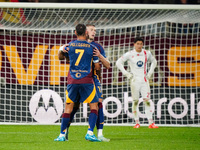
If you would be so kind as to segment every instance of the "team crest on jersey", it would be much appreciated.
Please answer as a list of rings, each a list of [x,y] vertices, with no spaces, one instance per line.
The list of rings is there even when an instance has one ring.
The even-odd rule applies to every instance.
[[[138,61],[137,64],[138,67],[142,67],[143,66],[143,62],[142,61]]]
[[[75,74],[76,78],[80,78],[81,77],[81,73],[77,73]]]

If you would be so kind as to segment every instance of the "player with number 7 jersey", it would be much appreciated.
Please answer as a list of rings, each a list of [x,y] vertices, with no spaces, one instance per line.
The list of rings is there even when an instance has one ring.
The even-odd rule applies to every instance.
[[[85,41],[76,40],[69,43],[69,49],[68,53],[65,53],[66,58],[68,55],[69,57],[70,63],[70,67],[68,75],[68,84],[80,84],[89,83],[93,83],[92,63],[92,61],[95,63],[99,61],[98,57],[97,56],[93,56],[93,50],[95,47],[91,44],[86,41]],[[88,67],[89,66],[91,67]]]
[[[93,62],[95,66],[95,69],[99,70],[100,68],[99,62],[99,58],[93,54],[94,49],[99,50],[86,41],[86,34],[87,36],[86,26],[83,24],[78,24],[76,27],[75,33],[77,36],[77,40],[73,41],[69,43],[68,52],[61,51],[61,52],[63,56],[64,53],[65,57],[69,57],[70,65],[70,67],[68,73],[68,81],[66,93],[66,100],[65,109],[63,115],[62,114],[61,128],[60,135],[53,141],[64,141],[68,140],[65,135],[67,126],[68,125],[70,120],[70,116],[74,106],[74,103],[78,102],[83,103],[89,103],[90,109],[91,110],[88,121],[89,121],[89,125],[87,133],[84,139],[95,142],[101,142],[95,136],[93,132],[97,120],[98,112],[98,98],[94,84],[93,77],[92,66]]]

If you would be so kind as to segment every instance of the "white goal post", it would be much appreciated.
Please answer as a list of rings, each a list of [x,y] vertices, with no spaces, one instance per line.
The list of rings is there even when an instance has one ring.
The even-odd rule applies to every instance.
[[[129,4],[73,4],[64,3],[60,4],[50,3],[0,3],[0,91],[0,124],[9,123],[34,123],[49,124],[60,123],[60,120],[64,105],[67,76],[69,65],[67,62],[58,60],[57,53],[60,46],[76,38],[74,34],[74,29],[77,23],[92,24],[96,25],[97,31],[95,41],[101,43],[105,50],[107,56],[111,63],[110,70],[102,69],[102,87],[104,102],[103,101],[105,120],[105,124],[110,125],[133,125],[134,123],[132,112],[132,100],[129,85],[127,80],[116,67],[115,61],[124,53],[133,49],[133,42],[136,36],[144,37],[144,48],[151,51],[159,63],[151,80],[151,98],[154,109],[154,119],[156,124],[167,126],[200,126],[200,17],[200,6],[196,5],[151,5]],[[74,124],[86,124],[88,116],[88,105],[81,105],[80,111],[78,111],[74,119]],[[147,125],[147,120],[144,114],[142,101],[140,100],[139,108],[140,114],[140,121],[143,125]]]

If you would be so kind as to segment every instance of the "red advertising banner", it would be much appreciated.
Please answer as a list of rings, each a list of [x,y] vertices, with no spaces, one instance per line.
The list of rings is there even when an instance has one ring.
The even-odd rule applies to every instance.
[[[71,39],[75,39],[75,37],[68,36],[52,35],[46,34],[42,35],[38,34],[32,35],[24,35],[20,36],[14,35],[0,35],[0,63],[1,77],[6,77],[6,83],[15,83],[25,85],[38,85],[62,85],[66,83],[69,65],[63,61],[59,61],[57,55],[58,50],[61,45],[71,41]],[[163,79],[162,84],[169,86],[200,86],[200,82],[196,81],[199,76],[200,78],[200,38],[192,36],[192,37],[187,36],[177,37],[152,37],[148,36],[144,37],[145,41],[145,47],[149,47],[155,51],[155,56],[158,62],[160,69],[163,73]],[[100,41],[106,47],[116,45],[125,45],[129,43],[133,43],[134,37],[127,36],[121,35],[111,36],[101,36],[96,38],[96,41]],[[115,65],[113,62],[111,65],[111,69],[107,70],[104,70],[107,74],[103,74],[103,78],[102,82],[108,84],[112,82],[112,78],[113,74],[112,71]],[[156,74],[155,74],[155,81],[157,76]],[[119,81],[121,80],[119,76]]]

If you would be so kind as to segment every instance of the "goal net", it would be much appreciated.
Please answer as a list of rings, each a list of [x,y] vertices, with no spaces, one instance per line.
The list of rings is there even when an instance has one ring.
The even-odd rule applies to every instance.
[[[144,38],[144,48],[150,51],[154,55],[158,62],[155,72],[150,81],[151,89],[151,102],[153,105],[153,117],[157,125],[200,126],[200,21],[200,6],[186,5],[160,5],[106,4],[86,4],[20,3],[1,3],[0,8],[0,90],[0,123],[36,123],[49,124],[60,123],[64,107],[67,76],[69,65],[66,61],[59,61],[57,55],[60,46],[77,38],[74,34],[74,29],[77,23],[92,24],[96,25],[97,31],[95,41],[101,43],[105,50],[107,57],[111,63],[110,70],[102,69],[102,76],[103,106],[105,118],[105,124],[110,125],[134,125],[134,121],[132,111],[132,100],[130,92],[129,82],[116,67],[115,61],[126,52],[132,50],[134,38],[138,36]],[[79,124],[86,124],[89,112],[87,104],[81,106],[74,119],[74,123]],[[140,122],[144,125],[148,124],[147,119],[144,113],[144,105],[140,98],[139,106]],[[127,64],[124,66],[129,69]]]

